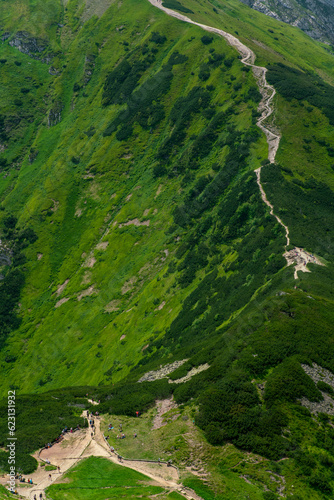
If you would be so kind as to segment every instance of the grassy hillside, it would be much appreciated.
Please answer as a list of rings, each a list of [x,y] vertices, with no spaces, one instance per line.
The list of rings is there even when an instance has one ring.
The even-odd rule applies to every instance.
[[[3,19],[0,58],[3,86],[0,92],[0,194],[1,200],[0,223],[0,354],[2,395],[11,387],[22,397],[22,422],[27,422],[36,403],[54,418],[48,429],[40,433],[45,441],[57,435],[59,407],[49,405],[49,390],[73,404],[72,397],[81,401],[90,385],[103,413],[132,416],[137,409],[145,413],[157,399],[173,395],[179,405],[197,404],[191,418],[200,430],[199,441],[221,450],[229,442],[245,457],[248,451],[274,463],[298,490],[295,498],[331,498],[334,455],[330,387],[320,386],[300,367],[315,364],[333,372],[333,150],[333,53],[298,30],[263,15],[234,0],[223,3],[189,0],[163,2],[197,21],[234,33],[257,53],[257,63],[268,67],[268,79],[277,90],[271,124],[282,136],[275,164],[268,164],[266,138],[256,126],[260,96],[254,76],[222,38],[167,16],[144,0],[104,3],[69,1],[64,5],[52,1],[52,10],[38,2],[8,3]],[[276,212],[289,227],[292,247],[299,246],[317,255],[325,266],[308,265],[311,273],[299,273],[296,281],[284,258],[285,233],[262,201],[254,172],[262,164],[262,184]],[[136,383],[146,373],[182,359],[183,365],[171,369],[167,379]],[[261,486],[249,487],[250,498],[261,498],[267,479],[260,481],[258,468],[254,473]],[[310,405],[321,405],[321,411],[311,413],[298,402],[304,396]],[[232,475],[223,464],[213,473],[219,476]],[[202,495],[212,499],[213,479],[205,491]],[[24,455],[41,445],[33,440]],[[4,444],[6,430],[2,427],[1,438]],[[190,371],[201,367],[193,378]]]
[[[126,18],[126,9],[111,8],[110,13],[85,25],[70,46],[67,67],[50,83],[51,114],[57,105],[61,111],[61,122],[49,128],[44,118],[29,150],[34,158],[24,157],[17,180],[12,180],[3,204],[3,216],[13,213],[19,218],[18,226],[32,226],[39,240],[25,252],[28,259],[25,292],[22,296],[20,311],[23,322],[16,339],[28,339],[24,354],[16,341],[11,342],[10,357],[20,357],[18,378],[12,373],[12,383],[24,390],[53,385],[101,381],[101,376],[120,363],[123,371],[141,357],[142,348],[152,339],[160,336],[180,309],[180,300],[192,291],[212,258],[229,265],[238,255],[232,247],[218,240],[205,248],[205,255],[191,263],[191,254],[185,259],[188,232],[180,214],[184,203],[194,211],[184,216],[193,219],[193,232],[200,226],[204,236],[216,223],[208,215],[213,207],[218,211],[218,201],[231,182],[239,184],[242,174],[248,181],[241,224],[256,217],[265,217],[266,212],[257,195],[253,170],[266,155],[265,140],[254,125],[258,95],[252,74],[244,70],[233,51],[216,36],[209,47],[201,42],[201,30],[169,19],[144,2],[137,18],[121,31],[117,31]],[[132,70],[125,82],[114,67],[115,63],[121,62]],[[83,82],[88,57],[92,58],[94,71],[89,82]],[[247,199],[253,195],[259,207],[248,213]],[[126,105],[121,94],[134,88],[130,102]],[[147,15],[155,16],[156,21],[146,30]],[[249,298],[263,278],[247,288]],[[266,217],[267,232],[274,230],[275,223]],[[215,248],[217,243],[223,252],[219,259]],[[242,306],[241,302],[233,304],[230,312]],[[31,378],[31,362],[34,366],[35,380]],[[155,92],[157,105],[149,103]],[[98,363],[91,373],[93,359]],[[10,158],[10,147],[4,154]],[[181,248],[175,261],[174,253]],[[281,244],[275,239],[278,251]],[[124,134],[130,137],[118,140]]]

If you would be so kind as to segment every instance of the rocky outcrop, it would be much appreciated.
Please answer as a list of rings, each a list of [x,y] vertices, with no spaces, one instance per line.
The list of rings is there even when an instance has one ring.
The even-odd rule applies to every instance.
[[[300,28],[311,37],[318,40],[326,42],[334,43],[334,3],[330,0],[240,0],[244,3],[254,9],[276,19]]]
[[[96,56],[93,54],[87,54],[85,58],[85,62],[83,79],[84,85],[87,85],[91,78],[95,68],[95,62]]]
[[[327,383],[329,385],[334,389],[334,374],[328,370],[324,368],[323,368],[315,363],[314,363],[310,366],[305,364],[301,364],[302,367],[307,375],[309,375],[315,383],[319,382],[320,381]]]
[[[6,266],[10,266],[12,262],[12,253],[9,247],[4,243],[0,240],[0,269]],[[4,277],[0,271],[0,280],[4,279]]]
[[[64,105],[61,101],[56,101],[53,105],[53,106],[49,112],[48,119],[48,126],[51,127],[56,125],[61,122],[61,113],[63,109]]]
[[[35,37],[28,32],[24,31],[18,31],[17,33],[13,34],[6,32],[2,35],[2,41],[9,40],[9,45],[17,49],[22,53],[46,63],[50,63],[53,58],[53,54],[47,54],[46,51],[48,47],[48,42],[44,39]]]
[[[167,378],[167,374],[168,375],[175,370],[184,364],[189,359],[183,359],[185,360],[176,361],[172,363],[166,365],[158,370],[148,372],[144,375],[137,381],[140,383],[146,381],[151,381],[158,380],[163,378]]]
[[[305,397],[300,400],[301,404],[307,408],[312,414],[324,413],[328,415],[334,415],[334,399],[328,394],[322,391],[320,391],[323,397],[323,400],[319,402],[311,402]],[[334,389],[334,374],[328,370],[314,363],[310,366],[305,364],[301,364],[302,367],[307,375],[309,375],[315,383],[320,382],[324,382],[330,386]]]

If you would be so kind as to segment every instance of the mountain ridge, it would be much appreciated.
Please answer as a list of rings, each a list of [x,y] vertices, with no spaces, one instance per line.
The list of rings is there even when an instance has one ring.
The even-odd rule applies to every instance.
[[[171,18],[143,1],[127,0],[84,22],[81,4],[69,1],[60,16],[65,34],[50,30],[50,47],[61,46],[51,64],[29,57],[5,40],[1,47],[7,99],[0,99],[3,147],[1,158],[1,239],[11,250],[14,262],[3,261],[0,291],[8,305],[2,310],[1,390],[17,390],[24,454],[38,448],[37,435],[28,443],[29,416],[35,403],[50,416],[50,431],[39,428],[38,435],[56,437],[60,401],[72,408],[86,404],[86,394],[93,394],[99,413],[132,417],[136,410],[145,413],[160,399],[173,397],[183,416],[193,419],[204,441],[225,453],[229,442],[240,454],[254,453],[285,471],[288,495],[298,476],[298,494],[321,499],[332,492],[331,466],[332,412],[324,414],[315,408],[329,408],[330,389],[312,376],[316,366],[333,373],[333,290],[332,231],[333,181],[332,170],[333,136],[331,99],[332,55],[301,32],[255,12],[233,0],[208,9],[209,2],[186,0],[180,6],[191,11],[192,22],[213,26],[213,34]],[[252,50],[256,45],[261,72],[278,91],[266,95],[268,128],[281,135],[280,144],[268,151],[267,139],[259,129],[261,96],[252,72],[242,61],[242,57],[217,34],[225,26]],[[137,382],[161,367],[164,375],[169,365],[174,370],[165,377]],[[253,490],[254,498],[261,498],[267,479]],[[298,249],[298,271],[290,265]],[[301,273],[308,257],[310,273]],[[300,58],[306,47],[311,57]],[[259,470],[255,464],[253,471],[258,480]]]

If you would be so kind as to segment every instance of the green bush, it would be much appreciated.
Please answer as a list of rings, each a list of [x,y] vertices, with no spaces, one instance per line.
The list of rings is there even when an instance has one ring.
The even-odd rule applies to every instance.
[[[162,4],[165,7],[171,9],[177,10],[184,13],[193,13],[193,11],[184,6],[177,0],[164,0]]]
[[[292,359],[288,359],[274,369],[268,378],[265,391],[265,400],[268,405],[272,405],[277,403],[277,401],[287,401],[294,402],[298,398],[305,396],[312,401],[321,401],[323,398],[312,379],[306,374],[298,362]]]
[[[275,86],[276,90],[286,98],[294,98],[300,101],[306,100],[311,104],[321,109],[328,118],[332,126],[334,123],[334,90],[333,86],[325,82],[318,76],[314,74],[306,73],[279,63],[268,67],[267,75],[269,83]]]
[[[331,395],[332,396],[334,396],[334,389],[328,384],[322,381],[318,381],[317,384],[317,388],[321,391],[325,392]]]
[[[159,45],[160,45],[164,44],[167,40],[166,36],[162,35],[157,32],[153,32],[151,36],[150,41],[155,43]]]
[[[201,37],[201,40],[204,45],[207,45],[212,43],[213,41],[213,37],[207,36],[209,35],[205,35]]]

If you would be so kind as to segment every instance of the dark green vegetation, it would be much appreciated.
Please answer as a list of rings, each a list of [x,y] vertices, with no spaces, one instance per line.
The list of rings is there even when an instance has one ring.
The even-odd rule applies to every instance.
[[[2,271],[0,278],[0,346],[3,348],[9,333],[20,325],[21,320],[16,311],[21,292],[24,285],[24,265],[27,259],[22,251],[37,240],[37,236],[31,228],[21,229],[17,228],[17,219],[13,216],[7,216],[3,221],[3,227],[2,231],[3,237],[0,248],[0,271]],[[15,358],[8,356],[7,362],[14,362]]]
[[[333,387],[314,383],[300,366],[314,362],[333,372],[333,175],[333,55],[300,32],[250,11],[241,4],[186,0],[164,4],[192,15],[195,20],[234,32],[259,55],[259,63],[268,64],[268,78],[277,88],[275,123],[283,134],[276,164],[268,164],[266,139],[256,125],[260,95],[252,72],[242,65],[236,52],[217,36],[168,17],[144,0],[115,3],[93,2],[89,12],[81,2],[69,0],[65,8],[55,1],[51,14],[37,1],[39,33],[33,3],[25,5],[32,24],[11,3],[2,28],[9,34],[1,46],[2,89],[0,95],[1,242],[12,250],[3,251],[0,286],[2,391],[16,388],[22,469],[31,470],[35,465],[27,455],[58,436],[64,426],[76,426],[86,402],[83,398],[88,391],[101,401],[99,411],[132,417],[136,411],[147,412],[157,400],[172,396],[185,409],[194,402],[199,410],[192,414],[203,440],[220,449],[233,442],[242,463],[245,451],[260,454],[266,462],[286,458],[276,469],[289,476],[299,498],[327,498],[334,487],[332,476],[334,459],[332,417],[321,412],[315,417],[298,402],[303,397],[316,404],[331,396]],[[261,164],[263,187],[276,212],[290,229],[291,243],[318,255],[327,266],[308,265],[312,273],[300,273],[296,282],[283,256],[285,241],[284,232],[261,199],[254,172]],[[185,376],[192,369],[208,363],[209,367],[183,383],[168,383],[167,379],[136,383],[144,373],[183,358],[189,360],[169,376],[173,382]],[[204,485],[190,478],[203,498],[213,498],[215,480]],[[234,475],[222,462],[214,470],[220,478]],[[251,498],[262,498],[261,480],[249,489]],[[234,477],[245,474],[236,460]],[[71,494],[67,483],[55,495]],[[1,444],[7,439],[4,423],[1,429]],[[36,407],[43,416],[36,424]],[[279,33],[275,42],[269,29]]]
[[[282,64],[269,66],[268,74],[268,80],[277,90],[281,95],[290,100],[293,98],[299,101],[308,101],[308,103],[322,110],[331,125],[334,125],[334,90],[333,86],[328,84],[316,75],[308,73],[304,73],[293,68],[290,68]],[[330,155],[334,157],[334,149],[328,145]]]
[[[48,443],[52,443],[58,438],[66,425],[68,429],[73,428],[87,426],[87,422],[80,416],[84,408],[88,408],[87,399],[83,399],[84,389],[80,390],[55,391],[44,395],[39,395],[35,397],[28,395],[24,395],[16,397],[16,426],[15,437],[17,438],[16,447],[16,470],[25,474],[33,472],[37,467],[37,460],[29,455],[36,450],[43,447]],[[4,417],[1,421],[0,433],[1,439],[0,444],[2,448],[6,447],[8,432],[6,419]],[[8,453],[1,450],[0,459],[0,469],[9,472]],[[7,411],[7,401],[3,400],[0,407],[2,415],[6,415]]]
[[[185,7],[179,2],[176,0],[167,0],[162,2],[162,5],[167,8],[179,11],[179,12],[188,13],[192,13],[194,12]]]

